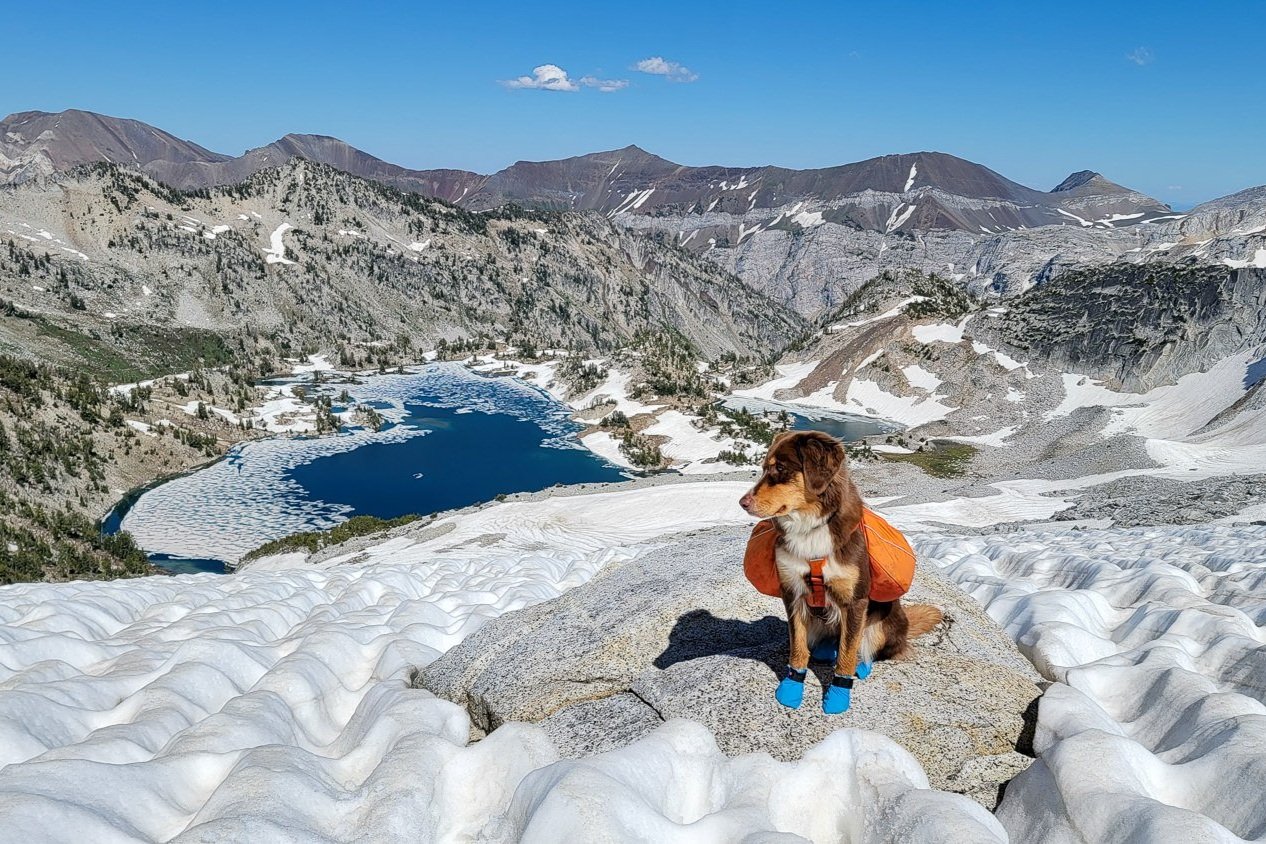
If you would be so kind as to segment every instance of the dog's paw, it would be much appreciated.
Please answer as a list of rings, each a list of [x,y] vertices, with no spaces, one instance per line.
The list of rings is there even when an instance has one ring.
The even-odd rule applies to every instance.
[[[827,714],[839,714],[849,709],[851,702],[851,693],[853,678],[840,677],[836,674],[830,686],[825,689],[823,700],[823,711]]]
[[[777,687],[775,695],[776,699],[781,705],[794,709],[799,708],[803,700],[804,688],[804,683],[807,671],[796,671],[789,667],[786,675]]]
[[[856,668],[856,678],[860,680],[865,680],[872,673],[873,667],[873,663],[859,662]]]
[[[828,639],[815,644],[811,650],[811,658],[814,662],[823,663],[835,663],[838,655],[838,650],[837,643]]]

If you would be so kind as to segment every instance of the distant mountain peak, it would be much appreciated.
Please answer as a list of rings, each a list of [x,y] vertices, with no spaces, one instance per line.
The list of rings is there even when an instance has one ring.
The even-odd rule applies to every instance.
[[[631,144],[621,148],[577,156],[577,160],[596,159],[608,159],[613,156],[617,156],[629,161],[660,162],[667,164],[673,163],[635,144]],[[571,159],[561,159],[566,161]]]
[[[343,145],[348,145],[346,142],[334,136],[310,133],[288,133],[278,140],[285,141],[311,141],[315,140],[325,142],[334,142]]]
[[[1106,182],[1107,181],[1099,172],[1088,170],[1083,170],[1072,173],[1058,185],[1052,189],[1051,193],[1067,191],[1078,188],[1096,181]]]

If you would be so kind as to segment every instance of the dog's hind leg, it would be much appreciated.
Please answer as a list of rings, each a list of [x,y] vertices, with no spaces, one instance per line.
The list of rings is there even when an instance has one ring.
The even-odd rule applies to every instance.
[[[884,643],[884,631],[882,622],[868,619],[861,635],[856,672],[857,678],[864,680],[871,674],[876,656],[882,648]]]

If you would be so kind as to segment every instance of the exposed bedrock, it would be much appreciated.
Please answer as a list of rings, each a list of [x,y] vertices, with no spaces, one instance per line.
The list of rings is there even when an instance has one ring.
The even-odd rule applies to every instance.
[[[965,794],[992,809],[1001,785],[1029,764],[1027,725],[1040,692],[1038,675],[1003,632],[966,594],[928,568],[921,568],[909,600],[938,605],[952,620],[918,641],[910,659],[881,663],[854,691],[852,708],[843,715],[827,716],[820,710],[821,678],[829,679],[830,667],[816,666],[800,710],[779,707],[772,694],[788,655],[781,602],[757,593],[742,576],[740,564],[746,529],[725,528],[684,535],[625,564],[609,568],[591,582],[548,602],[495,619],[424,670],[419,681],[424,687],[467,708],[477,729],[488,732],[509,721],[540,722],[564,755],[578,757],[613,749],[643,735],[670,718],[688,718],[707,725],[726,754],[763,752],[783,760],[795,759],[834,730],[857,727],[887,735],[912,753],[923,766],[933,787]]]

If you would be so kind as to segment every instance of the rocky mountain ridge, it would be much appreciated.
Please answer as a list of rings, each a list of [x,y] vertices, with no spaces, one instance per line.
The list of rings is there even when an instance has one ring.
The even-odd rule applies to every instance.
[[[291,134],[236,158],[211,152],[140,123],[76,110],[59,113],[25,112],[0,120],[0,174],[11,183],[101,160],[134,165],[178,189],[239,183],[255,172],[300,157],[480,211],[512,203],[532,207],[655,215],[677,212],[741,214],[758,209],[777,210],[796,203],[831,206],[825,214],[811,208],[786,214],[790,223],[804,227],[827,220],[872,231],[997,230],[1046,225],[1078,225],[1086,216],[1133,224],[1170,213],[1167,206],[1088,170],[1072,174],[1050,193],[1030,189],[972,162],[939,151],[889,155],[827,168],[800,170],[776,167],[682,166],[634,146],[551,161],[520,161],[488,176],[461,170],[413,170],[385,162],[330,136]],[[922,194],[933,191],[921,208],[905,202],[889,209],[886,197]]]
[[[402,192],[297,158],[279,168],[261,171],[240,185],[183,193],[113,165],[98,165],[0,190],[0,241],[12,244],[0,266],[0,295],[25,310],[64,323],[80,334],[95,331],[108,340],[132,325],[166,325],[229,335],[247,331],[271,339],[279,355],[356,347],[362,355],[406,341],[421,349],[473,337],[512,341],[526,347],[596,350],[623,347],[641,331],[675,331],[704,355],[768,355],[806,328],[802,320],[749,289],[739,279],[659,238],[621,228],[596,214],[519,211],[476,215],[436,200]]]
[[[934,151],[884,157],[812,171],[772,167],[686,167],[633,146],[554,161],[516,163],[490,176],[459,170],[413,170],[382,161],[330,136],[290,135],[235,158],[201,151],[155,130],[150,139],[167,138],[165,144],[122,152],[113,139],[135,137],[144,125],[80,112],[17,114],[0,123],[0,180],[22,181],[102,158],[138,167],[160,181],[183,189],[232,184],[297,157],[318,162],[407,191],[440,198],[474,211],[514,205],[537,208],[597,211],[630,228],[655,230],[740,276],[751,286],[811,318],[833,308],[853,290],[883,270],[911,268],[950,275],[986,294],[1012,295],[1070,266],[1114,260],[1156,241],[1144,225],[1177,217],[1163,204],[1090,171],[1076,172],[1050,192],[1033,190],[972,162]]]

